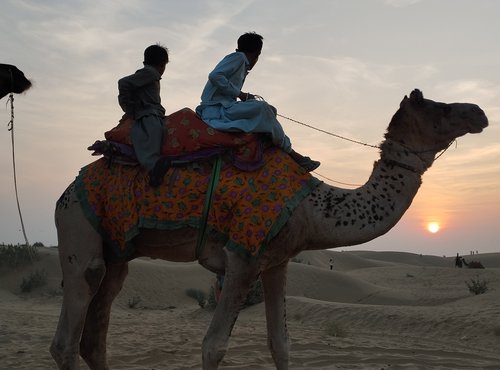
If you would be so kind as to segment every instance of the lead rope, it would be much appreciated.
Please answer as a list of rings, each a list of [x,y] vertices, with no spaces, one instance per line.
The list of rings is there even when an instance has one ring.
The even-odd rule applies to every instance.
[[[7,101],[8,105],[10,101],[11,118],[7,125],[8,131],[12,132],[11,133],[12,160],[13,166],[13,172],[15,193],[17,206],[23,234],[25,240],[25,244],[28,248],[30,245],[26,233],[21,211],[18,192],[17,181],[15,154],[14,128],[14,96],[12,92],[11,92]],[[10,71],[11,75],[11,82],[13,82],[12,70]]]

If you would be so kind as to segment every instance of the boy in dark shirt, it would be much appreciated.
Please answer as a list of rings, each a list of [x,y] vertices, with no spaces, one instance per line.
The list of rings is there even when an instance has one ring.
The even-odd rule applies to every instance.
[[[161,147],[163,142],[165,109],[161,104],[160,91],[160,81],[169,60],[168,55],[168,49],[156,43],[145,49],[144,54],[144,68],[137,70],[134,74],[121,78],[118,82],[119,93],[118,98],[119,103],[124,112],[135,120],[131,132],[131,138],[138,161],[149,173],[151,186],[159,186],[168,167],[168,161],[161,157]]]

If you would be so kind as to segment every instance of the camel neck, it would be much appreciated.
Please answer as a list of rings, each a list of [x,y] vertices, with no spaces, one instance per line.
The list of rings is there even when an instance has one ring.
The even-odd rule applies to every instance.
[[[392,140],[386,140],[381,146],[381,160],[390,166],[396,166],[415,173],[421,176],[431,165],[434,157],[434,153],[430,151],[420,152],[414,151],[403,144]]]
[[[312,216],[308,226],[317,231],[308,234],[315,240],[308,241],[309,249],[322,249],[361,244],[386,233],[399,221],[412,202],[421,184],[421,174],[424,170],[422,162],[411,156],[416,163],[409,163],[399,159],[400,164],[395,165],[391,157],[381,159],[375,163],[373,171],[368,181],[362,186],[356,189],[342,189],[323,184],[312,194],[315,202],[310,202]],[[406,168],[407,164],[411,168]]]

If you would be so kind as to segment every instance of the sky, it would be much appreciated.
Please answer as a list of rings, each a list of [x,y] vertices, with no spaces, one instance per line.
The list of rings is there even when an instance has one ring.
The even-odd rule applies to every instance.
[[[461,137],[423,176],[423,184],[410,208],[397,225],[386,234],[370,242],[342,250],[386,250],[438,255],[500,252],[500,50],[498,46],[500,2],[492,0],[257,0],[224,1],[220,0],[65,0],[2,0],[0,16],[0,63],[14,64],[33,80],[35,86],[25,94],[15,96],[15,153],[20,206],[28,240],[46,245],[58,245],[53,216],[56,201],[81,168],[95,159],[86,148],[117,123],[122,114],[117,102],[117,80],[142,67],[143,51],[147,46],[159,42],[169,48],[170,62],[162,79],[162,103],[170,113],[185,107],[195,109],[208,74],[222,57],[234,51],[237,39],[243,32],[254,31],[264,36],[264,47],[259,61],[246,79],[244,90],[262,96],[283,115],[334,134],[373,145],[378,145],[401,100],[415,88],[421,89],[427,98],[448,103],[463,102],[478,104],[487,114],[490,125],[483,133]],[[322,162],[316,176],[330,184],[351,189],[366,182],[379,155],[377,149],[342,140],[281,118],[282,124],[296,150]],[[14,190],[11,137],[7,127],[10,111],[5,97],[0,103],[0,122],[5,122],[0,135],[0,243],[24,243]],[[425,226],[432,221],[439,223],[440,231],[429,233]]]

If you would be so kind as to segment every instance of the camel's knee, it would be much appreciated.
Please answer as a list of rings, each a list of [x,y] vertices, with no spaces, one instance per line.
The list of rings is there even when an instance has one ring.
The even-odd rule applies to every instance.
[[[83,358],[90,369],[109,370],[106,360],[105,351],[104,353],[100,353],[94,349],[90,348],[87,346],[80,346],[80,356]]]
[[[282,341],[278,340],[268,340],[268,347],[274,361],[278,369],[283,369],[287,368],[289,359],[289,343],[287,339]]]
[[[216,369],[218,365],[224,357],[226,353],[227,348],[225,344],[215,342],[205,335],[202,345],[202,351],[203,369]]]
[[[61,369],[63,358],[62,353],[62,349],[54,339],[52,342],[49,350],[52,357],[56,363],[59,369]]]
[[[276,366],[276,369],[281,370],[287,370],[289,361],[289,347],[290,347],[289,343],[288,336],[285,331],[282,336],[272,336],[268,337],[268,347],[274,362]]]
[[[84,273],[85,280],[90,288],[91,294],[95,294],[98,290],[106,272],[106,267],[104,261],[101,259],[93,259],[89,264]]]
[[[79,352],[75,349],[67,351],[62,344],[58,343],[54,340],[51,345],[49,350],[52,357],[60,370],[74,370],[79,369]]]
[[[88,345],[84,345],[81,341],[80,344],[79,354],[87,363],[91,362],[90,363],[96,362],[95,357],[96,359],[96,352],[94,347]]]

